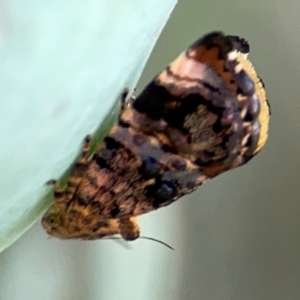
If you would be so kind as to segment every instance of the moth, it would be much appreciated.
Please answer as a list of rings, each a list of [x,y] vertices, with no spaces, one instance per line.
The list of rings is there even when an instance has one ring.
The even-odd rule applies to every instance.
[[[72,169],[66,189],[61,190],[56,181],[50,181],[54,186],[55,203],[51,206],[42,218],[42,225],[48,234],[63,239],[83,239],[88,240],[99,239],[117,235],[128,241],[137,239],[141,234],[136,220],[137,216],[171,204],[181,197],[194,191],[206,181],[222,173],[246,163],[262,149],[267,139],[270,110],[262,81],[258,76],[248,58],[249,46],[245,40],[236,36],[227,36],[220,32],[212,32],[199,39],[173,61],[169,66],[153,79],[137,98],[121,108],[120,117],[91,158],[87,157],[91,139],[86,139],[81,158]]]

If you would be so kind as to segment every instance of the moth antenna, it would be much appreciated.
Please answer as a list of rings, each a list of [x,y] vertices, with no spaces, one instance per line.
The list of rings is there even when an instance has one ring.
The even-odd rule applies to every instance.
[[[145,239],[153,241],[163,245],[172,250],[176,250],[173,247],[162,241],[151,237],[144,236],[140,236],[139,239]],[[125,240],[121,237],[103,237],[102,240]]]
[[[140,238],[150,240],[161,244],[172,250],[175,250],[173,247],[166,243],[160,240],[150,237],[144,236],[142,236],[138,238]]]

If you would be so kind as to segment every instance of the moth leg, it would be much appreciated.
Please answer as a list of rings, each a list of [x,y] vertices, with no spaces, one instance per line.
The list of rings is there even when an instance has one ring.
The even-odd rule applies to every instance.
[[[87,170],[89,161],[87,155],[90,149],[91,145],[91,137],[89,134],[84,140],[84,145],[80,157],[73,167],[69,176],[68,181],[66,187],[61,188],[59,182],[55,180],[51,180],[46,183],[54,186],[54,198],[57,203],[65,203],[69,200],[72,199],[83,177],[86,170]]]
[[[84,143],[80,157],[75,166],[78,164],[86,164],[88,162],[88,158],[87,155],[91,147],[91,135],[87,135],[84,140]]]
[[[134,100],[137,98],[133,95],[132,94],[128,101],[127,103],[129,103],[126,105],[131,106],[134,101]],[[137,89],[134,89],[134,93],[136,90]]]
[[[119,229],[120,233],[124,240],[129,241],[131,241],[137,239],[140,235],[140,230],[135,217],[130,217],[125,218],[121,218],[119,221]]]
[[[60,202],[64,200],[65,198],[65,191],[66,189],[61,187],[58,181],[51,179],[53,180],[49,180],[46,184],[54,187],[54,193],[55,201]]]
[[[69,177],[68,180],[66,191],[66,195],[68,199],[72,199],[76,191],[78,186],[81,182],[86,171],[88,167],[89,159],[87,155],[91,147],[91,136],[89,135],[84,138],[84,143],[80,157],[72,169]]]
[[[119,121],[121,118],[121,116],[124,111],[126,107],[126,99],[128,95],[129,91],[129,89],[127,88],[125,88],[121,96],[121,102],[119,116]]]
[[[125,88],[121,96],[121,106],[119,114],[119,121],[121,118],[121,116],[124,111],[127,108],[125,107],[131,106],[132,102],[135,100],[135,96],[131,96],[129,100],[126,103],[126,99],[129,93],[129,89],[127,88]]]

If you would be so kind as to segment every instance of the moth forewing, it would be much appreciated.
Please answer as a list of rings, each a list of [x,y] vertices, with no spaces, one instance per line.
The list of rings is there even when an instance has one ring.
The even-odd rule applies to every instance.
[[[213,32],[196,41],[172,63],[149,83],[142,93],[128,105],[123,105],[119,120],[110,131],[91,160],[80,159],[71,173],[68,187],[63,191],[55,191],[55,202],[44,215],[42,223],[46,231],[51,235],[61,238],[95,239],[120,234],[126,240],[133,240],[139,237],[139,229],[134,217],[170,204],[181,197],[193,191],[207,180],[221,173],[246,163],[262,148],[267,138],[269,118],[269,108],[262,83],[248,59],[249,45],[245,40],[234,36],[226,36],[219,32]]]

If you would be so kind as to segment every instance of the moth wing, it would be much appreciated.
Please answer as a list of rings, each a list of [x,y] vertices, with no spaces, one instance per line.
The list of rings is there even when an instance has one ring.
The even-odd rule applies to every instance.
[[[270,111],[263,86],[248,58],[249,46],[245,40],[234,36],[225,36],[218,31],[207,35],[194,43],[149,84],[142,94],[137,98],[133,106],[140,112],[147,115],[153,119],[164,119],[168,124],[169,136],[175,149],[183,155],[190,154],[191,160],[201,167],[207,176],[212,177],[224,171],[243,164],[253,157],[262,147],[266,143]]]
[[[67,230],[70,237],[78,226],[77,238],[84,232],[84,237],[97,238],[101,237],[101,233],[108,235],[121,232],[120,223],[124,224],[124,235],[130,239],[137,236],[138,231],[129,228],[137,228],[136,223],[123,221],[169,204],[194,190],[207,180],[221,173],[245,163],[261,150],[267,138],[269,117],[269,108],[265,95],[263,85],[247,57],[249,47],[246,41],[237,37],[226,36],[219,32],[214,32],[196,41],[149,84],[139,96],[122,113],[118,122],[111,130],[94,156],[73,196],[65,205],[64,210],[60,210],[60,227]],[[93,232],[93,224],[101,219],[101,226]]]

